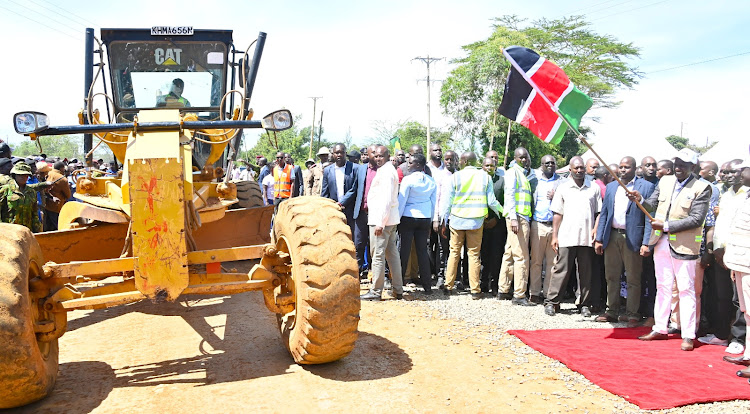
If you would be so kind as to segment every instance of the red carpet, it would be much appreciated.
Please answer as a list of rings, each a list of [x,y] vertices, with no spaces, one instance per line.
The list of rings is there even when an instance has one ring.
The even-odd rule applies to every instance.
[[[512,330],[508,332],[536,350],[563,363],[569,368],[582,374],[592,382],[604,389],[620,396],[644,409],[666,409],[690,404],[741,399],[750,399],[750,386],[747,379],[736,377],[735,372],[744,367],[731,364],[722,360],[722,356],[727,355],[724,347],[703,345],[690,352],[680,351],[681,338],[670,334],[670,340],[646,342],[640,341],[636,337],[649,332],[649,328],[620,328],[614,329],[540,330],[536,331]]]

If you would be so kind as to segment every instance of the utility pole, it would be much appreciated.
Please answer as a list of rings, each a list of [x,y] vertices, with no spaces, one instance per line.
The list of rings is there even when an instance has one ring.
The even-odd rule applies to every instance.
[[[431,83],[441,81],[439,80],[431,80],[430,75],[430,64],[435,61],[439,61],[445,58],[438,58],[430,57],[428,54],[427,57],[416,57],[411,61],[417,60],[421,61],[426,64],[427,72],[427,78],[423,80],[425,80],[427,84],[427,146],[426,150],[429,154],[431,143],[431,125],[430,121],[431,115],[430,103],[431,99]]]
[[[311,100],[312,98],[314,103],[313,110],[313,114],[312,121],[310,142],[309,157],[307,158],[312,158],[312,154],[313,144],[315,125],[314,125],[316,110],[316,104],[318,99],[322,99],[322,97],[310,97]]]

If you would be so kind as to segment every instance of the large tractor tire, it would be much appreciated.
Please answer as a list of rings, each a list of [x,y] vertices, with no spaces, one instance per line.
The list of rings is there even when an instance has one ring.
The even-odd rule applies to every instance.
[[[250,180],[246,181],[234,180],[236,181],[230,181],[237,186],[237,197],[239,201],[232,206],[232,208],[249,208],[264,206],[261,190],[258,182]]]
[[[10,224],[0,224],[0,409],[21,406],[43,398],[51,392],[58,374],[58,339],[46,342],[38,341],[34,326],[37,321],[51,319],[41,306],[40,299],[31,297],[29,290],[29,281],[42,274],[43,259],[40,247],[32,234],[26,227]]]
[[[318,197],[299,197],[282,202],[278,207],[273,226],[273,239],[279,252],[289,253],[291,264],[291,275],[286,278],[281,287],[292,294],[294,310],[278,317],[281,333],[287,347],[295,361],[300,364],[317,364],[335,361],[348,355],[354,347],[357,338],[360,306],[358,268],[354,246],[345,217],[336,204],[331,200]]]

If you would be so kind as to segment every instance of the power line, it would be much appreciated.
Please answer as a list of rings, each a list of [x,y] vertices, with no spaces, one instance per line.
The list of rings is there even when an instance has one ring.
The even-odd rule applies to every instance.
[[[50,26],[46,24],[19,13],[8,8],[3,6],[0,6],[0,8],[2,8],[8,11],[24,18],[31,21],[58,32],[64,35],[74,39],[78,41],[82,41],[83,40],[79,38]]]
[[[604,19],[610,17],[625,13],[653,6],[670,1],[668,0],[663,0],[653,3],[642,6],[630,9],[625,10],[615,13],[596,18],[591,20],[592,22],[598,20]]]
[[[96,28],[97,24],[79,16],[78,15],[68,11],[66,9],[59,6],[46,0],[40,0],[42,1],[53,6],[54,7],[70,15],[75,17],[81,21],[83,26],[92,26],[92,25]]]
[[[584,10],[599,6],[605,4],[610,3],[613,1],[618,1],[616,0],[609,0],[601,2],[598,3],[574,10],[570,12],[565,13],[565,15],[571,15],[574,13]]]
[[[67,16],[62,15],[59,11],[54,10],[39,3],[33,0],[25,0],[55,15],[66,19],[74,24],[79,26],[85,29],[87,25],[81,23]],[[69,26],[67,26],[77,31],[79,31],[82,29]],[[11,1],[13,0],[8,0]]]
[[[73,30],[77,32],[81,29],[72,27],[65,23],[59,21],[53,18],[43,14],[39,14],[39,16],[44,17],[54,22]],[[8,0],[8,1],[21,7],[22,7],[26,8],[27,7],[13,0]],[[33,3],[33,1],[29,0],[29,1]]]
[[[744,55],[750,54],[750,51],[748,51],[716,58],[690,63],[668,68],[656,70],[654,71],[648,72],[645,74],[651,74],[668,71],[686,67],[707,63],[722,60]]]

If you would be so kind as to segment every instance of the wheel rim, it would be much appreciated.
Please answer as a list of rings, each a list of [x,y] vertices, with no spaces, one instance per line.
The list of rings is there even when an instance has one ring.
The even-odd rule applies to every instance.
[[[277,246],[276,247],[278,251],[289,255],[289,265],[291,270],[289,275],[283,278],[282,276],[281,293],[285,293],[284,288],[291,293],[294,307],[292,311],[281,315],[284,326],[290,331],[296,326],[297,298],[297,293],[296,284],[293,276],[294,272],[294,265],[295,261],[292,253],[289,248],[288,241],[285,236],[280,236],[277,242]]]
[[[43,298],[39,298],[34,295],[30,295],[30,303],[32,318],[32,323],[36,326],[41,321],[52,320],[51,316],[48,312],[44,310],[43,303]],[[39,341],[39,335],[36,335],[36,342],[41,355],[45,360],[49,357],[51,350],[51,343],[46,341]],[[31,261],[29,265],[28,278],[29,284],[33,279],[41,276],[41,269],[35,261]]]

